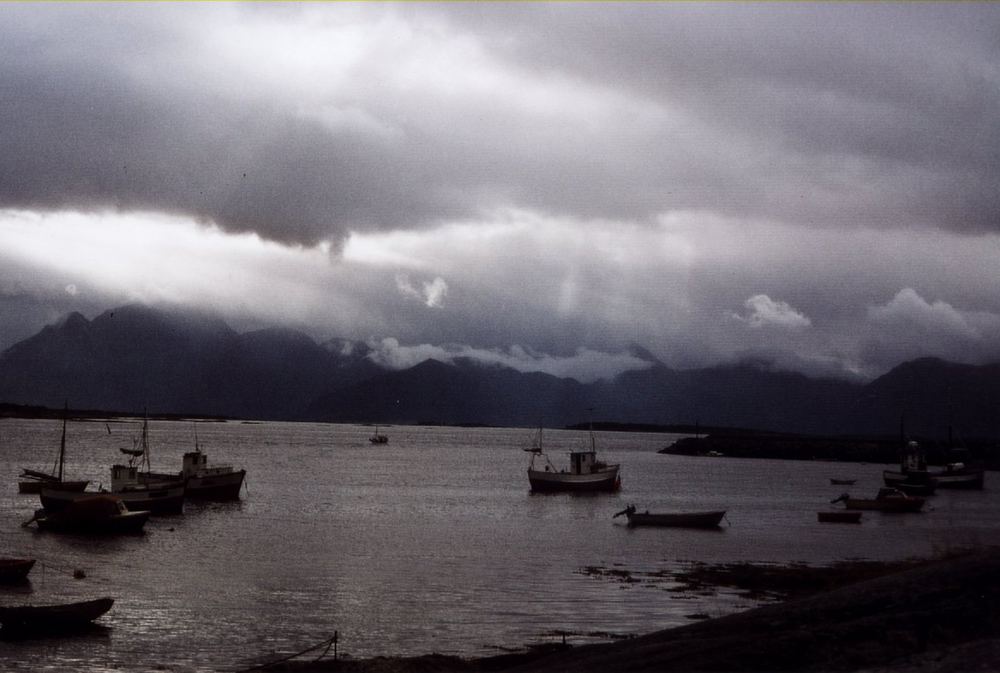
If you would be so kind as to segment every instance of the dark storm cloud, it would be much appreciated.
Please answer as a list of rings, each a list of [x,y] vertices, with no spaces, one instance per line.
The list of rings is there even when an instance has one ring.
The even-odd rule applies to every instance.
[[[667,5],[407,6],[4,6],[0,18],[0,139],[0,206],[38,209],[115,207],[183,213],[279,240],[308,243],[356,230],[418,226],[510,205],[584,217],[645,218],[674,208],[697,208],[804,223],[927,224],[966,230],[998,227],[1000,167],[998,45],[1000,8],[987,5]],[[355,29],[363,60],[340,72],[346,56],[321,50],[350,42]],[[287,72],[262,75],[272,52],[293,58]],[[378,64],[380,50],[365,51],[365,42],[401,45]],[[276,46],[261,25],[292,36]],[[400,39],[378,33],[395,21]],[[457,49],[434,56],[436,43]]]
[[[650,146],[625,170],[641,193],[626,192],[650,207],[708,207],[736,215],[778,217],[797,222],[906,225],[915,222],[965,230],[1000,228],[1000,191],[994,188],[1000,173],[1000,7],[977,4],[714,4],[636,4],[608,8],[600,5],[527,7],[506,13],[492,34],[492,44],[529,68],[564,70],[659,104],[683,117],[681,129],[649,138]],[[473,6],[457,10],[471,28],[482,24],[484,12]]]

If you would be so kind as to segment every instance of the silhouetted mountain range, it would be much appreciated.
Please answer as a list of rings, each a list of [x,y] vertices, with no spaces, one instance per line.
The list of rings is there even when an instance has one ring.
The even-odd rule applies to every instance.
[[[909,434],[941,438],[952,425],[967,438],[1000,436],[1000,364],[973,366],[926,358],[902,364],[869,384],[806,377],[753,363],[674,371],[639,347],[632,354],[649,362],[649,367],[589,384],[541,373],[522,373],[509,368],[462,359],[448,364],[431,359],[403,371],[390,371],[375,364],[366,345],[338,339],[322,344],[293,329],[267,329],[239,334],[212,315],[131,305],[108,311],[90,321],[75,313],[0,354],[0,402],[61,407],[64,401],[75,407],[139,412],[225,416],[240,418],[371,422],[565,426],[583,420],[591,407],[597,420],[620,423],[673,424],[695,423],[817,434],[897,434],[903,418]]]

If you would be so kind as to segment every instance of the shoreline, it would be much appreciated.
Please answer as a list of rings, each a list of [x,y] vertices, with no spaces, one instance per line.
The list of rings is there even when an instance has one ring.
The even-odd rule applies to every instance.
[[[469,659],[435,654],[412,657],[383,657],[262,664],[242,671],[283,671],[291,673],[483,673],[561,671],[596,673],[603,671],[877,671],[927,673],[1000,669],[1000,558],[1000,548],[988,548],[943,559],[914,562],[914,566],[794,599],[615,642],[575,646],[552,644],[517,653]]]

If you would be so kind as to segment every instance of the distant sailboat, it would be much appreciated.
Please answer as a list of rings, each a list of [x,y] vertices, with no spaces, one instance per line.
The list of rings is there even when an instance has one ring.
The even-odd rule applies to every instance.
[[[388,443],[388,435],[380,434],[379,431],[378,425],[376,425],[374,434],[369,438],[369,442],[373,444],[384,444]]]

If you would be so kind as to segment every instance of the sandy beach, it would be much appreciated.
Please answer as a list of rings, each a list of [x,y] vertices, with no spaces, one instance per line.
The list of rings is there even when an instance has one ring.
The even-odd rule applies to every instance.
[[[922,673],[1000,670],[1000,549],[985,549],[941,560],[916,563],[909,568],[804,597],[619,642],[572,647],[557,644],[523,653],[475,659],[435,655],[407,658],[378,657],[361,660],[287,662],[255,670],[292,671],[296,673],[347,672],[421,673],[571,671],[582,673],[610,671],[884,671]]]

